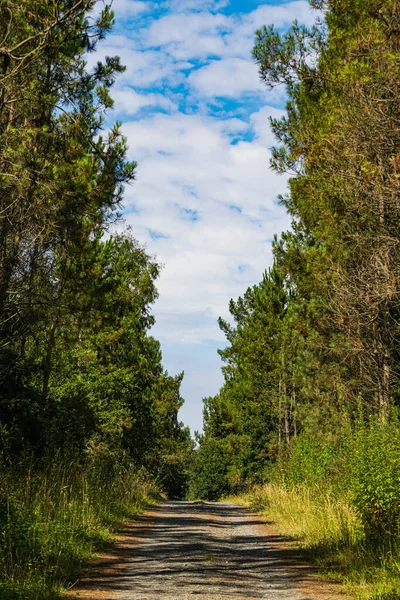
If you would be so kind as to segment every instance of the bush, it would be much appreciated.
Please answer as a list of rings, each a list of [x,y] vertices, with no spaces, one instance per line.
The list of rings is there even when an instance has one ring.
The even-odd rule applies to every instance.
[[[230,491],[227,477],[228,463],[226,453],[223,447],[219,441],[212,439],[208,439],[203,442],[195,453],[192,473],[190,485],[189,497],[195,499],[216,500]]]
[[[112,531],[126,518],[136,513],[156,496],[157,491],[154,485],[128,467],[121,467],[115,462],[95,459],[88,462],[84,468],[54,464],[50,470],[12,469],[0,471],[0,598],[7,600],[43,600],[57,597],[57,591],[74,579],[81,566],[96,552],[104,548],[110,541]]]
[[[389,423],[383,423],[372,418],[367,424],[361,420],[351,428],[350,423],[340,427],[330,435],[322,436],[306,430],[292,442],[289,454],[281,456],[272,479],[290,486],[305,486],[309,488],[321,487],[329,490],[338,498],[349,500],[359,515],[363,524],[367,540],[375,545],[398,546],[400,531],[400,425],[397,417],[393,416]]]
[[[319,441],[314,435],[305,435],[297,438],[293,439],[288,458],[284,458],[282,463],[282,458],[280,465],[283,472],[283,477],[286,482],[292,484],[301,484],[303,483],[312,484],[322,480],[326,477],[335,459],[335,449],[333,445]]]
[[[246,498],[253,508],[267,511],[268,517],[277,522],[280,531],[295,538],[303,547],[309,549],[323,568],[336,573],[358,593],[357,597],[372,600],[400,600],[400,423],[397,415],[393,415],[387,424],[372,417],[367,423],[362,419],[355,423],[343,418],[334,429],[326,431],[303,430],[300,436],[292,442],[290,450],[282,452],[267,486],[254,489]]]
[[[398,421],[396,417],[391,423],[384,424],[379,422],[373,421],[367,424],[360,424],[357,429],[353,444],[352,461],[352,482],[353,500],[364,524],[368,538],[372,541],[398,545],[400,530],[400,431]]]

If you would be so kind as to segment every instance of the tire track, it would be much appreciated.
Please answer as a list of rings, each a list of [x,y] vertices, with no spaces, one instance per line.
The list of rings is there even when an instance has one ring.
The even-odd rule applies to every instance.
[[[246,510],[229,503],[198,503],[170,501],[131,523],[124,531],[112,554],[102,557],[96,568],[85,577],[74,594],[77,598],[88,600],[203,600],[334,600],[343,598],[334,586],[321,582],[299,556],[298,552],[273,531],[266,523]]]

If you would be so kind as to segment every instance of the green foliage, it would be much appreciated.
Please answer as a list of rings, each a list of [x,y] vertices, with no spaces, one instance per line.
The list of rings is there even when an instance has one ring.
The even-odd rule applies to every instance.
[[[127,145],[119,123],[109,125],[104,136],[105,113],[113,106],[110,91],[117,75],[124,70],[118,57],[109,57],[89,69],[85,59],[112,28],[113,16],[110,6],[103,2],[100,12],[96,0],[57,2],[4,0],[0,7],[0,35],[2,42],[0,65],[0,458],[3,470],[0,482],[0,597],[5,598],[49,599],[75,575],[77,567],[109,538],[109,531],[145,503],[147,484],[134,473],[145,472],[171,495],[182,496],[187,488],[187,467],[193,447],[189,433],[176,417],[183,402],[179,392],[183,374],[173,378],[163,369],[159,342],[149,334],[154,321],[151,308],[158,295],[155,284],[160,268],[128,231],[112,235],[109,227],[119,220],[124,186],[134,180],[136,164],[127,160]]]
[[[336,429],[333,436],[326,432],[316,433],[314,428],[305,428],[300,436],[294,441],[287,456],[282,456],[274,468],[274,479],[287,485],[316,487],[321,486],[333,491],[337,498],[346,497],[359,516],[363,525],[366,541],[375,547],[381,547],[383,552],[398,552],[400,532],[400,430],[398,417],[394,415],[389,422],[383,423],[375,419],[366,422],[359,420],[352,427],[346,426]]]
[[[0,594],[2,598],[18,600],[39,600],[56,597],[63,586],[73,582],[80,568],[94,553],[104,549],[111,543],[111,534],[123,519],[139,512],[158,497],[158,489],[143,475],[139,475],[131,468],[113,463],[107,455],[91,454],[84,469],[55,463],[45,472],[20,467],[1,472],[0,497]]]
[[[222,445],[218,441],[210,439],[205,442],[201,443],[199,448],[194,454],[189,493],[190,498],[195,499],[216,500],[230,492],[227,477],[227,460],[226,453]]]
[[[311,2],[312,7],[325,9],[311,29],[294,22],[289,31],[281,32],[269,24],[257,31],[253,53],[263,82],[270,88],[283,83],[288,95],[286,115],[270,122],[278,143],[272,152],[272,168],[290,176],[288,195],[279,199],[293,219],[292,229],[273,241],[274,263],[258,285],[248,289],[237,301],[230,300],[231,322],[220,320],[220,326],[227,339],[227,347],[221,352],[225,382],[217,397],[206,400],[204,444],[211,438],[223,444],[227,453],[228,471],[241,487],[261,480],[276,460],[280,466],[289,462],[291,482],[315,482],[329,473],[349,483],[352,476],[346,454],[354,451],[351,441],[358,413],[388,423],[391,404],[399,405],[399,346],[398,342],[400,282],[398,171],[399,130],[391,125],[400,119],[399,106],[395,99],[400,89],[399,51],[397,25],[398,2],[344,2]],[[366,503],[378,512],[377,520],[384,519],[383,529],[392,527],[382,513],[393,513],[389,498],[397,493],[390,482],[387,499],[370,497]],[[370,461],[371,470],[381,471],[376,458]],[[367,488],[368,473],[359,480],[362,489]],[[386,486],[376,478],[376,490]]]
[[[334,461],[337,457],[335,453],[336,448],[318,440],[309,433],[308,435],[303,435],[293,441],[289,456],[285,461],[284,472],[289,483],[300,484],[304,483],[312,485],[327,478],[327,474],[331,472]]]
[[[5,20],[3,66],[0,77],[5,86],[0,107],[0,174],[5,186],[0,198],[0,452],[10,464],[30,455],[42,462],[55,455],[80,463],[88,447],[107,448],[114,456],[127,458],[138,466],[154,464],[154,455],[164,453],[166,464],[176,453],[190,451],[187,436],[176,416],[183,401],[179,393],[181,378],[170,377],[162,370],[160,344],[148,334],[154,322],[150,307],[158,296],[155,284],[160,268],[128,232],[106,236],[109,225],[117,219],[124,184],[133,181],[136,163],[126,161],[127,145],[118,123],[110,127],[107,137],[101,137],[105,111],[112,106],[109,91],[122,69],[118,57],[108,58],[89,71],[83,56],[93,51],[112,26],[113,16],[107,4],[98,16],[93,16],[94,0],[72,0],[67,7],[22,3],[18,10],[8,3],[0,9]],[[20,50],[21,61],[12,48],[13,43]],[[169,419],[168,435],[162,432]]]
[[[377,543],[387,544],[397,549],[400,532],[400,433],[399,422],[397,418],[390,423],[384,424],[372,422],[365,424],[359,424],[354,441],[354,447],[352,455],[352,478],[353,500],[365,526],[368,536]]]
[[[387,424],[375,419],[364,421],[361,417],[351,427],[345,422],[332,433],[327,430],[318,432],[311,426],[305,429],[292,445],[289,453],[273,466],[270,484],[252,489],[245,497],[252,507],[266,512],[268,518],[276,522],[281,532],[294,538],[304,548],[308,550],[323,570],[344,581],[355,597],[364,599],[395,598],[400,584],[398,564],[400,553],[400,513],[400,469],[399,420],[395,413]]]

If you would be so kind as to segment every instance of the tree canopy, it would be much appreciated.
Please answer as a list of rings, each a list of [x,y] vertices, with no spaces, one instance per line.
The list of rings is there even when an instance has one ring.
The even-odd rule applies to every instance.
[[[189,432],[178,422],[177,413],[183,401],[179,393],[182,375],[171,376],[162,368],[160,344],[149,334],[154,321],[150,308],[157,297],[156,282],[160,268],[128,231],[116,234],[112,224],[119,220],[124,187],[134,181],[136,164],[126,159],[127,145],[118,123],[105,127],[105,114],[113,105],[110,92],[115,79],[124,69],[118,57],[108,57],[90,69],[85,59],[112,28],[113,13],[107,4],[100,13],[95,0],[69,0],[65,2],[4,1],[0,9],[0,337],[0,451],[4,460],[11,462],[25,458],[44,462],[55,455],[82,462],[88,454],[106,455],[150,469],[174,495],[184,493],[185,458],[191,447]]]
[[[219,320],[227,339],[228,347],[221,352],[225,382],[217,397],[205,400],[205,431],[203,443],[216,440],[227,456],[226,476],[233,487],[264,477],[275,457],[289,452],[292,439],[312,425],[322,435],[331,435],[343,416],[354,421],[361,403],[363,414],[386,423],[392,407],[399,404],[399,186],[398,163],[400,143],[399,130],[399,50],[398,3],[394,1],[321,0],[309,2],[317,10],[315,26],[309,28],[296,23],[285,33],[268,24],[257,31],[253,55],[259,67],[260,78],[269,88],[284,84],[287,94],[286,115],[270,122],[278,144],[272,150],[272,169],[289,175],[289,193],[279,199],[292,217],[292,227],[273,243],[274,263],[259,285],[249,288],[241,298],[230,303],[231,323]]]

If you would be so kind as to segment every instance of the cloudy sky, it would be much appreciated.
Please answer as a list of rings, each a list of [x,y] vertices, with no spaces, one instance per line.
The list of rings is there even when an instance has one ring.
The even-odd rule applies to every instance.
[[[130,157],[138,162],[137,180],[125,193],[125,217],[137,238],[164,266],[158,285],[160,297],[154,308],[157,323],[152,333],[162,342],[164,366],[173,374],[185,370],[185,378],[182,391],[186,401],[180,416],[193,430],[202,428],[202,397],[216,394],[222,383],[217,349],[225,344],[217,323],[218,316],[228,317],[228,301],[244,293],[247,287],[260,281],[264,269],[271,264],[271,239],[289,226],[289,220],[275,198],[286,189],[285,179],[269,170],[269,149],[273,143],[268,117],[281,115],[285,104],[283,90],[268,91],[261,83],[251,54],[255,30],[265,23],[285,30],[294,19],[310,24],[314,18],[307,1],[251,0],[162,0],[155,1],[113,0],[117,24],[94,57],[119,55],[127,68],[114,87],[115,109],[111,118],[123,121],[123,130],[129,141]]]

